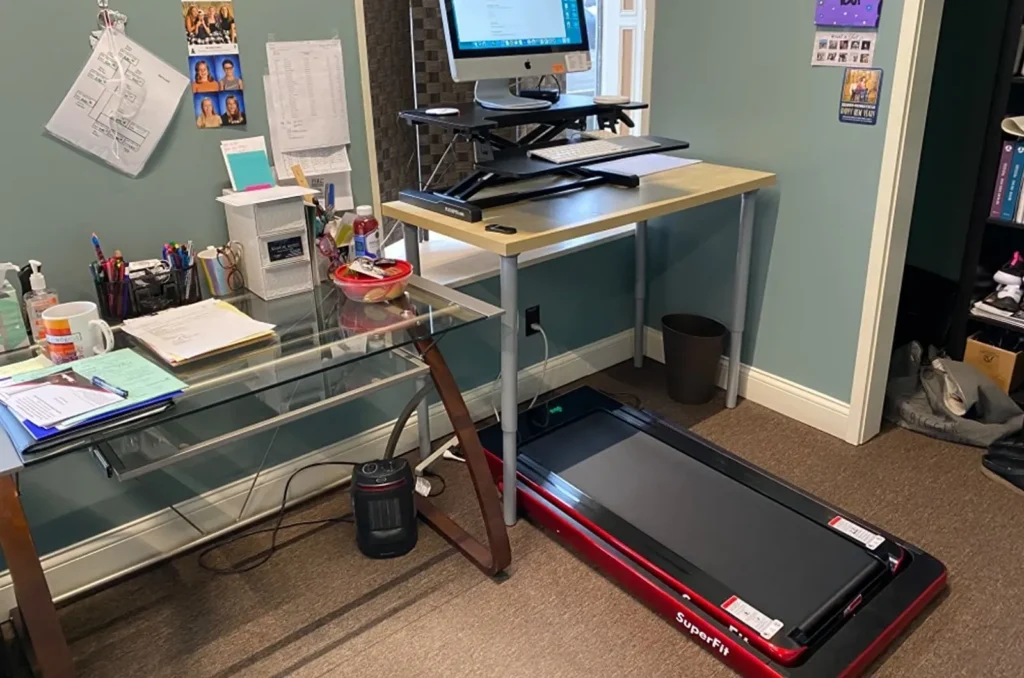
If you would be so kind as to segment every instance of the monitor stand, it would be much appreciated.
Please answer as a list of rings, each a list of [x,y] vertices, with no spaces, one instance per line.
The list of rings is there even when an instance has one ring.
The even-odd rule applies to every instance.
[[[552,104],[544,100],[524,98],[511,94],[508,79],[479,80],[475,87],[475,102],[482,107],[493,110],[505,110],[509,111],[522,110],[540,110],[550,108]]]

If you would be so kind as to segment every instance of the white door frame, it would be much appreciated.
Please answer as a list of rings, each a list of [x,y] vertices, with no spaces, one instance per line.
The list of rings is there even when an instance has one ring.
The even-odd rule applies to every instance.
[[[880,432],[889,365],[909,236],[944,0],[905,0],[896,59],[891,77],[892,85],[874,222],[871,241],[846,440],[853,445],[863,444]]]

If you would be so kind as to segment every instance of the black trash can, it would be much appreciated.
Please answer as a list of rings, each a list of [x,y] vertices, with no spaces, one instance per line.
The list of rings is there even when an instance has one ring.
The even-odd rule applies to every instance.
[[[673,400],[683,404],[701,404],[709,402],[713,397],[719,363],[724,350],[727,328],[720,323],[707,317],[685,314],[671,314],[663,317],[662,324],[668,393]]]

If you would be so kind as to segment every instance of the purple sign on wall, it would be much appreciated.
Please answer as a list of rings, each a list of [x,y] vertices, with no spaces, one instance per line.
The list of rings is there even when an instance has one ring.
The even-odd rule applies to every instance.
[[[816,18],[815,24],[823,26],[870,28],[877,28],[879,24],[882,0],[816,0],[817,5]]]

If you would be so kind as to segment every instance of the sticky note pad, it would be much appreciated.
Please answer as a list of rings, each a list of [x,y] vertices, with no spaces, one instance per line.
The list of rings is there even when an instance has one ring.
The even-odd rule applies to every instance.
[[[264,137],[227,141],[221,143],[222,152],[234,191],[244,191],[256,188],[273,187],[275,183],[268,156]]]
[[[228,155],[227,160],[235,189],[243,191],[258,186],[274,186],[274,181],[266,151],[250,151],[242,153]]]

